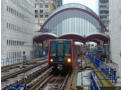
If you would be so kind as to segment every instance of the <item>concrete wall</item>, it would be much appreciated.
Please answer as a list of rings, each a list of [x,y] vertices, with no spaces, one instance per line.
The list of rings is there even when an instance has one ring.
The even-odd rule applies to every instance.
[[[36,27],[34,23],[33,24],[34,20],[34,4],[30,2],[32,1],[26,0],[2,0],[1,3],[1,9],[2,7],[1,12],[2,12],[1,17],[1,34],[2,32],[1,39],[2,39],[1,42],[1,57],[2,59],[9,58],[13,58],[17,57],[15,58],[22,56],[24,50],[26,53],[26,55],[30,55],[31,50],[32,52],[33,35],[33,31],[36,30]],[[18,43],[20,43],[15,45],[10,45],[11,41],[13,44],[13,41]],[[21,41],[24,44],[20,45]],[[9,42],[10,40],[10,44]]]
[[[121,0],[109,0],[109,8],[110,6],[109,11],[109,16],[110,14],[109,19],[110,17],[109,21],[110,20],[109,24],[110,22],[109,26],[110,36],[110,44],[111,58],[110,56],[111,59],[116,65],[118,72],[118,73],[121,78]]]

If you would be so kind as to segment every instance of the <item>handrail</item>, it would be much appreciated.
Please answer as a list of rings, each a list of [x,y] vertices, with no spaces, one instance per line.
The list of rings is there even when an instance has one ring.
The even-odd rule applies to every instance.
[[[91,86],[90,85],[91,90],[101,90],[95,78],[95,76],[92,71],[90,74]]]
[[[94,66],[98,68],[105,74],[107,79],[112,81],[112,83],[117,83],[117,82],[116,71],[117,73],[116,69],[111,67],[105,63],[106,62],[100,61],[102,60],[97,57],[92,55],[92,53],[88,53],[87,56],[89,58],[90,62],[91,62],[95,65]]]

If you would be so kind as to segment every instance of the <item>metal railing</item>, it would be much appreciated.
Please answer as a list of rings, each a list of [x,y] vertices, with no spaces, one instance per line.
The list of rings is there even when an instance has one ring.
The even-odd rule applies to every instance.
[[[1,60],[1,65],[2,67],[5,66],[14,64],[23,62],[23,57],[21,56],[22,57],[12,58],[6,58]],[[46,53],[45,55],[41,54],[31,55],[26,56],[26,59],[27,61],[35,58],[43,57],[49,55]]]
[[[91,90],[101,90],[99,86],[95,77],[95,73],[94,75],[92,71],[90,74],[91,85],[90,86]]]
[[[87,54],[89,55],[87,55],[90,60],[90,62],[92,62],[93,63],[95,67],[99,68],[101,71],[102,72],[106,75],[106,79],[111,80],[113,84],[114,83],[117,83],[116,71],[117,73],[116,69],[111,67],[104,62],[102,61],[98,58],[94,56],[90,53]]]

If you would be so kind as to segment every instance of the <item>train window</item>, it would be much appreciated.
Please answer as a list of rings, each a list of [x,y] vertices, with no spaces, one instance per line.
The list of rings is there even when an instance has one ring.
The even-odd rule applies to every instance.
[[[58,44],[57,47],[57,56],[63,56],[64,52],[63,51],[64,44]]]
[[[50,53],[51,57],[52,56],[54,55],[55,57],[56,51],[56,43],[52,42],[51,41]]]
[[[68,42],[66,45],[65,43],[65,55],[71,54],[71,46]]]

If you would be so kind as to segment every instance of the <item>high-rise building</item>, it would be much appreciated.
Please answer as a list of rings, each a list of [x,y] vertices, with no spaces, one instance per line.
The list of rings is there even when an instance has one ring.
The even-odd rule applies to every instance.
[[[111,59],[113,61],[113,65],[115,65],[117,69],[117,73],[119,73],[118,76],[120,76],[121,79],[121,0],[109,0],[109,18],[110,22],[109,26],[110,40]]]
[[[98,5],[99,3],[99,17],[100,19],[107,28],[108,28],[109,24],[109,0],[99,0]]]
[[[41,25],[44,23],[44,22],[53,11],[58,7],[62,5],[62,0],[35,0],[35,20],[36,18],[35,22],[36,24]]]
[[[57,8],[61,6],[62,6],[62,0],[56,0],[56,6]]]
[[[23,56],[23,52],[25,52],[26,56],[30,55],[32,50],[32,46],[33,32],[36,28],[35,24],[34,23],[34,4],[29,0],[2,0],[1,3],[1,18],[1,37],[1,53],[2,63],[4,60],[8,60],[4,62],[13,62],[10,64],[12,64],[18,60],[20,60],[20,56],[21,57]]]

